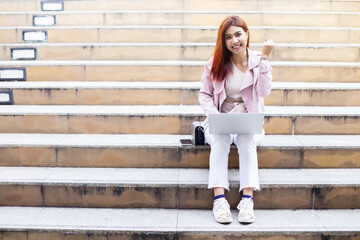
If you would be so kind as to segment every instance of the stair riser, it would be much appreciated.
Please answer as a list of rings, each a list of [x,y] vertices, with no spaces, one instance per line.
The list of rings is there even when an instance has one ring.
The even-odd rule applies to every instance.
[[[63,89],[44,89],[40,90],[30,89],[25,89],[23,90],[13,90],[14,99],[14,103],[20,105],[34,104],[39,105],[43,104],[78,105],[157,105],[157,104],[161,105],[194,104],[198,104],[197,98],[198,90],[189,90],[155,89],[149,89],[145,90],[141,89],[132,90],[122,89],[123,90],[105,89],[73,89],[69,90]]]
[[[242,11],[255,10],[278,11],[276,10],[289,11],[348,11],[355,12],[360,11],[360,4],[355,1],[344,2],[338,1],[308,1],[304,2],[292,1],[287,2],[281,1],[243,1],[239,2],[234,0],[226,2],[227,4],[220,0],[209,1],[207,0],[199,1],[195,2],[191,0],[169,0],[165,2],[160,0],[150,1],[152,2],[140,1],[135,2],[130,0],[125,1],[109,0],[96,1],[90,0],[88,1],[64,1],[64,9],[68,11],[77,11],[92,10],[96,11],[103,10],[170,10],[178,9],[185,10],[226,10],[233,11],[234,9],[238,9]],[[20,6],[18,1],[8,1],[0,3],[0,11],[40,11],[41,7],[40,0],[35,0],[31,1],[21,1]]]
[[[5,133],[67,133],[75,134],[79,133],[94,134],[191,134],[190,130],[192,122],[204,120],[203,116],[148,116],[144,115],[136,116],[108,116],[104,115],[96,116],[85,116],[33,115],[20,115],[18,116],[0,116],[0,132]],[[357,116],[331,117],[315,117],[307,116],[288,117],[266,116],[265,119],[264,128],[267,134],[294,134],[302,135],[311,134],[311,135],[318,134],[360,134],[360,118]]]
[[[73,14],[69,13],[56,15],[56,26],[97,26],[142,25],[174,25],[205,26],[218,26],[227,15],[239,15],[245,20],[248,26],[313,26],[316,21],[316,26],[331,27],[360,27],[360,15],[353,14],[349,15],[328,14],[324,15],[316,14],[300,14],[294,13],[290,14],[266,13],[216,13],[163,13],[159,12],[155,13],[128,13],[124,12],[118,13],[105,12],[103,13],[79,13]],[[40,15],[37,13],[32,14],[14,14],[0,15],[0,26],[33,26],[33,15]]]
[[[194,185],[184,186],[155,186],[155,187],[139,185],[139,186],[118,187],[102,186],[74,186],[61,184],[56,186],[20,185],[0,185],[0,205],[7,206],[35,206],[58,207],[89,207],[112,208],[155,208],[190,209],[211,209],[213,200],[211,191],[207,189],[207,185],[198,186]],[[359,208],[360,189],[355,186],[344,187],[328,186],[298,186],[264,185],[261,192],[255,193],[254,201],[256,209],[328,209]],[[232,186],[227,197],[232,208],[235,209],[240,199],[238,192],[238,187]]]
[[[31,166],[54,167],[104,167],[137,168],[209,168],[209,155],[210,151],[208,147],[202,148],[180,148],[176,147],[160,148],[134,148],[130,147],[124,148],[68,147],[13,147],[9,146],[0,148],[0,166]],[[276,147],[270,148],[258,147],[258,159],[260,168],[360,168],[360,151],[355,148],[344,149],[344,148],[307,149],[301,148],[286,148]],[[238,168],[238,155],[236,149],[232,149],[229,158],[229,168]]]
[[[174,89],[106,89],[19,89],[4,88],[4,90],[13,90],[14,104],[21,105],[89,105],[176,105],[180,104],[189,105],[198,105],[198,93],[199,89],[186,89],[182,90]],[[360,106],[360,90],[338,90],[334,91],[330,90],[283,90],[273,89],[270,95],[264,99],[265,105],[284,106]]]
[[[53,43],[126,43],[132,42],[145,43],[164,43],[169,42],[174,43],[185,42],[216,42],[217,29],[191,29],[169,28],[140,29],[138,28],[92,28],[86,29],[56,28],[42,28],[38,30],[47,32],[47,38],[46,42]],[[270,38],[279,43],[347,43],[360,43],[360,30],[356,29],[250,29],[250,42],[263,42],[265,38]],[[23,34],[24,29],[0,29],[1,38],[0,43],[23,43]],[[85,39],[83,36],[87,36]]]
[[[114,47],[85,45],[80,47],[72,46],[36,46],[37,52],[37,60],[125,60],[189,60],[194,61],[200,60],[204,61],[209,59],[214,47],[212,46],[185,46],[181,47],[175,46],[134,46]],[[271,59],[275,61],[305,61],[356,62],[360,60],[360,52],[359,48],[353,47],[327,47],[317,48],[275,47]],[[15,49],[18,47],[6,46],[0,49],[1,54],[0,59],[6,61],[11,59],[11,49]],[[261,47],[255,47],[249,46],[254,50],[261,51]],[[36,47],[30,45],[28,47]],[[341,58],[338,57],[341,53]]]
[[[328,90],[309,90],[307,91],[295,90],[284,91],[285,97],[285,102],[287,106],[347,106],[357,106],[360,102],[360,91],[344,90],[345,91],[338,90],[334,91]],[[273,105],[274,102],[267,102],[267,99],[265,98],[265,104]]]
[[[26,70],[26,80],[29,81],[155,81],[159,82],[168,81],[200,81],[202,75],[204,70],[204,66],[151,66],[147,65],[143,66],[93,66],[85,65],[47,66],[25,66]],[[273,81],[290,82],[359,82],[360,76],[360,67],[344,67],[340,66],[334,67],[280,66],[274,66],[272,71]],[[4,68],[18,66],[11,66],[3,65]]]

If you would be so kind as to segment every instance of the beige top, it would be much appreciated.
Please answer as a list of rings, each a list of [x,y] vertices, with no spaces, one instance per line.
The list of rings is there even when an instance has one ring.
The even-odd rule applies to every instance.
[[[235,65],[236,64],[232,63],[232,69],[233,73],[228,75],[226,79],[225,86],[226,98],[222,105],[221,106],[221,111],[222,113],[226,113],[233,112],[240,113],[245,111],[245,106],[241,97],[240,92],[241,86],[244,79],[245,73],[241,72]]]

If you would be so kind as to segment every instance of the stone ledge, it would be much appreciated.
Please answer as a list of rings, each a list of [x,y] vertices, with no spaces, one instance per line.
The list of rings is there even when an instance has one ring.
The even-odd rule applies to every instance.
[[[215,42],[204,43],[198,42],[190,43],[164,43],[129,43],[93,43],[30,43],[1,43],[0,47],[22,47],[26,46],[37,47],[42,47],[46,46],[53,47],[69,47],[73,46],[78,47],[144,47],[148,46],[153,47],[215,47]],[[273,45],[277,48],[313,48],[317,49],[324,48],[359,48],[360,44],[354,43],[346,43],[342,44],[330,43],[326,44],[326,43],[320,44],[322,43],[276,43]],[[253,47],[262,47],[264,43],[252,42],[251,45]]]
[[[128,14],[151,13],[155,13],[184,14],[239,14],[281,14],[285,15],[302,14],[307,15],[311,14],[322,15],[360,15],[360,12],[353,12],[319,11],[270,11],[258,10],[240,11],[234,10],[236,11],[224,10],[202,10],[204,11],[198,10],[103,10],[97,11],[93,10],[75,11],[67,11],[65,10],[60,12],[56,12],[56,15],[77,14],[99,13],[104,14],[108,13],[113,14]],[[39,14],[45,15],[43,11],[30,11],[26,12],[22,11],[15,11],[13,12],[1,12],[0,15],[11,15],[32,14],[30,15]],[[46,14],[50,14],[52,12],[46,12]]]
[[[194,30],[218,30],[219,26],[199,26],[177,25],[126,25],[120,26],[116,25],[110,26],[102,26],[99,25],[95,26],[37,26],[27,26],[5,27],[0,27],[0,30],[47,30],[54,29],[52,30],[65,29],[124,29],[176,29],[185,30],[189,29]],[[291,26],[253,26],[248,28],[251,30],[317,30],[321,31],[326,30],[347,30],[360,31],[360,27],[313,27]]]
[[[203,111],[199,105],[100,105],[102,106],[96,105],[13,105],[9,106],[2,106],[0,110],[0,116],[47,115],[68,115],[74,116],[78,115],[97,116],[180,116],[205,117]],[[328,107],[306,106],[266,106],[265,113],[265,117],[274,117],[278,116],[285,117],[309,117],[313,116],[320,117],[360,117],[360,107]]]
[[[208,169],[201,169],[191,168],[187,169],[171,168],[71,168],[27,167],[0,167],[0,183],[3,185],[15,184],[32,185],[56,186],[57,185],[78,186],[110,186],[125,187],[129,186],[168,187],[176,186],[185,187],[197,186],[206,187],[208,179]],[[322,186],[331,187],[360,187],[360,169],[331,169],[259,169],[260,184],[263,186],[278,187],[301,187],[310,188]],[[238,187],[238,169],[229,169],[229,179],[231,187]]]
[[[200,81],[194,82],[104,82],[91,82],[77,81],[62,82],[58,81],[50,82],[0,82],[0,88],[23,89],[190,89],[199,90],[201,85]],[[297,82],[274,82],[272,84],[272,90],[336,90],[347,90],[351,91],[356,90],[360,90],[360,83],[335,83]]]
[[[360,210],[254,210],[257,220],[251,225],[241,225],[235,220],[229,225],[218,224],[213,219],[212,212],[208,210],[138,209],[89,209],[67,208],[38,208],[16,207],[0,207],[0,228],[2,232],[15,232],[24,231],[74,233],[80,233],[85,234],[90,232],[97,233],[117,233],[126,232],[130,234],[140,233],[145,234],[200,234],[210,236],[214,234],[251,236],[255,234],[265,236],[274,234],[278,236],[292,234],[292,235],[313,234],[355,235],[359,233],[360,224],[358,220],[360,216]],[[231,212],[236,220],[237,211]]]
[[[180,139],[191,139],[190,135],[133,134],[30,134],[13,133],[15,134],[0,133],[0,147],[66,147],[113,148],[122,148],[126,147],[135,148],[181,148]],[[264,141],[259,147],[261,149],[270,149],[274,148],[285,149],[293,148],[300,149],[360,149],[360,135],[266,135]],[[184,148],[195,149],[209,148],[209,146],[199,146],[195,147],[186,147]]]
[[[200,61],[178,60],[130,60],[126,61],[118,60],[94,60],[96,61],[88,60],[39,60],[33,61],[0,61],[0,66],[25,66],[23,67],[32,66],[180,66],[199,67],[203,67],[208,61]],[[272,61],[271,64],[274,67],[329,67],[356,68],[360,68],[360,62],[316,62],[286,61]]]

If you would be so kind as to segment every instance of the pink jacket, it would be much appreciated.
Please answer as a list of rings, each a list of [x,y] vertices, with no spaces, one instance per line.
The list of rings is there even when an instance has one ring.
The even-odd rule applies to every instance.
[[[269,95],[271,90],[272,72],[271,74],[272,68],[268,60],[261,60],[261,53],[259,52],[248,49],[248,65],[243,82],[239,90],[248,113],[264,112],[265,110],[263,98]],[[226,98],[225,87],[224,88],[225,80],[218,82],[213,81],[210,72],[212,66],[213,58],[211,57],[205,66],[201,81],[201,88],[199,92],[199,102],[205,113],[206,117],[208,117],[210,113],[219,113],[222,104]]]

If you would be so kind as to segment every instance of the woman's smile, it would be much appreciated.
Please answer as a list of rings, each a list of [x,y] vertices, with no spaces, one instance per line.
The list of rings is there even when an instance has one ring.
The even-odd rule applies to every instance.
[[[242,46],[242,44],[236,44],[238,45],[234,45],[231,47],[235,50],[237,50],[241,48]]]

